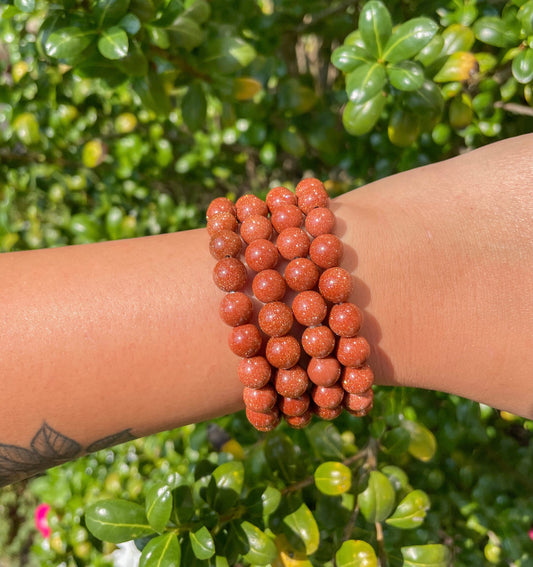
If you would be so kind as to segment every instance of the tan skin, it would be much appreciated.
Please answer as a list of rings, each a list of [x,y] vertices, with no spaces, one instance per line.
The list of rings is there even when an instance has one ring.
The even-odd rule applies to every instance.
[[[91,443],[124,430],[137,437],[241,410],[241,386],[236,376],[237,357],[227,349],[228,328],[217,317],[218,304],[224,293],[215,288],[211,278],[214,261],[207,251],[209,238],[205,228],[188,232],[103,243],[0,255],[0,285],[2,299],[0,372],[4,402],[0,418],[0,485],[13,482],[86,451]],[[533,134],[498,143],[447,161],[406,172],[368,185],[332,201],[337,220],[336,231],[346,245],[343,265],[355,276],[352,300],[364,310],[365,322],[361,333],[373,347],[371,361],[378,384],[408,386],[449,392],[533,419]],[[10,472],[4,447],[27,448],[44,423],[79,444],[80,449]]]

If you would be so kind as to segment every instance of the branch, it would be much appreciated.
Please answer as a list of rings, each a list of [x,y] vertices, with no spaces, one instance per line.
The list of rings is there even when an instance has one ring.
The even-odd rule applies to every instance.
[[[528,106],[515,103],[505,103],[502,101],[498,101],[493,105],[497,108],[501,108],[511,113],[520,115],[529,116],[533,116],[533,108]]]

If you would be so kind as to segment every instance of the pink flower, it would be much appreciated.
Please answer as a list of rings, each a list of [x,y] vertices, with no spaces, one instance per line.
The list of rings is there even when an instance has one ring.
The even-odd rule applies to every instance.
[[[49,538],[51,534],[51,529],[48,524],[47,517],[48,513],[50,510],[50,505],[46,504],[39,504],[35,510],[35,516],[34,514],[36,528],[37,528],[44,538]]]
[[[529,531],[529,536],[532,541],[533,539],[533,529],[532,527]]]

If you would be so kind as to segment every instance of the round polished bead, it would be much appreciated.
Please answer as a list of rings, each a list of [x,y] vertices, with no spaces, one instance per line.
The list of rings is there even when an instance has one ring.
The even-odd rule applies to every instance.
[[[346,392],[353,394],[362,394],[368,390],[372,386],[374,379],[373,370],[366,364],[359,368],[347,367],[343,368],[341,383]]]
[[[214,268],[213,275],[213,279],[216,285],[222,290],[228,292],[237,291],[241,289],[245,286],[247,278],[246,268],[242,262],[236,258],[228,257],[230,258],[224,258],[218,261]]]
[[[325,408],[317,406],[313,408],[315,415],[320,418],[328,421],[336,419],[342,413],[343,409],[342,404],[334,408]]]
[[[280,369],[275,373],[274,380],[274,386],[276,390],[281,396],[293,398],[298,398],[304,395],[308,388],[309,382],[307,374],[301,366],[295,366],[288,369]]]
[[[306,232],[299,228],[294,227],[283,230],[277,238],[277,245],[279,253],[287,260],[291,260],[298,257],[306,257],[308,253],[310,245],[310,240]]]
[[[266,203],[271,213],[278,207],[281,205],[287,204],[296,205],[297,203],[297,199],[295,194],[287,188],[282,186],[278,186],[270,190],[266,198]]]
[[[304,291],[313,289],[318,281],[320,274],[318,267],[310,260],[306,258],[295,258],[287,264],[284,275],[287,285],[292,289],[296,291]]]
[[[237,218],[242,223],[250,214],[255,214],[267,217],[268,213],[268,209],[266,203],[256,196],[254,195],[248,194],[239,198],[236,203]]]
[[[285,294],[286,286],[284,279],[276,270],[270,269],[259,272],[254,278],[252,284],[253,293],[260,302],[267,303],[273,301],[280,301]]]
[[[284,204],[286,205],[281,205],[275,209],[271,216],[271,221],[275,230],[279,233],[288,228],[300,228],[302,225],[304,220],[304,216],[300,209],[296,205]]]
[[[268,432],[274,430],[280,422],[280,416],[279,411],[276,406],[270,412],[264,413],[256,412],[250,409],[246,408],[246,415],[248,420],[253,427],[262,432]]]
[[[292,311],[289,306],[282,302],[276,301],[265,304],[261,309],[258,316],[258,322],[261,329],[264,333],[272,337],[279,337],[288,334],[291,329],[293,322],[293,316]]]
[[[223,197],[218,197],[213,200],[210,204],[207,210],[206,217],[208,219],[213,216],[220,213],[229,213],[236,217],[236,208],[234,203],[227,198]]]
[[[350,367],[358,367],[365,363],[370,354],[370,347],[367,341],[362,337],[345,338],[341,337],[339,340],[337,350],[337,358],[342,365]]]
[[[278,264],[279,255],[276,247],[270,240],[262,239],[252,241],[246,248],[245,253],[245,259],[248,266],[253,270],[257,272],[274,268]]]
[[[333,350],[335,346],[335,337],[331,330],[326,326],[308,327],[304,332],[301,340],[303,349],[309,356],[317,358],[323,358],[328,356]]]
[[[296,398],[286,397],[281,396],[278,402],[278,406],[281,412],[285,415],[291,417],[295,417],[300,416],[305,413],[308,409],[310,404],[310,399],[309,394],[305,393],[301,396]]]
[[[329,317],[329,325],[332,331],[339,336],[348,338],[356,336],[362,326],[362,315],[357,306],[351,303],[341,303],[332,307]]]
[[[309,250],[309,255],[312,261],[320,267],[326,269],[334,267],[339,265],[343,253],[342,243],[339,238],[332,234],[323,234],[315,238],[311,244]]]
[[[318,292],[310,290],[312,291],[304,291],[297,294],[292,303],[292,308],[294,316],[299,323],[309,327],[319,325],[325,319],[327,312],[327,306],[322,296]]]
[[[247,408],[260,413],[267,413],[276,405],[278,396],[277,393],[272,385],[268,384],[261,388],[256,389],[245,387],[243,390],[243,400]]]
[[[295,193],[297,198],[307,190],[310,188],[314,188],[320,190],[325,190],[323,183],[319,179],[313,178],[305,178],[298,183],[295,189]]]
[[[249,214],[242,223],[240,231],[241,236],[246,243],[250,243],[256,240],[261,239],[269,240],[272,235],[272,225],[269,219],[264,216],[253,214]]]
[[[309,378],[314,384],[327,387],[331,386],[337,382],[341,375],[341,365],[335,357],[328,357],[324,358],[313,358],[309,361],[307,370]]]
[[[310,186],[300,191],[297,196],[298,202],[298,206],[304,214],[309,214],[312,209],[320,207],[321,208],[327,208],[329,201],[329,197],[325,188],[317,186]]]
[[[323,386],[313,386],[311,392],[311,396],[315,404],[320,407],[331,409],[338,407],[342,402],[345,394],[343,388],[339,383],[336,383],[329,387]]]
[[[266,347],[266,358],[273,366],[279,369],[288,369],[296,365],[300,357],[301,351],[299,343],[295,337],[288,335],[289,336],[273,337],[269,338]]]
[[[236,327],[234,327],[230,333],[228,339],[228,343],[230,348],[233,353],[241,357],[253,357],[259,352],[262,342],[260,331],[254,324],[246,324]]]
[[[236,231],[238,226],[237,218],[231,214],[226,212],[222,212],[212,216],[208,219],[207,224],[207,229],[210,236],[212,236],[223,230]]]
[[[311,236],[316,237],[323,234],[331,233],[335,224],[335,217],[333,213],[330,209],[323,207],[319,207],[311,210],[308,214],[305,220],[305,227],[307,231]]]
[[[333,303],[341,303],[348,300],[352,289],[352,279],[350,275],[345,269],[338,267],[333,267],[324,271],[320,277],[319,282],[319,290],[325,299]]]
[[[308,410],[305,413],[299,416],[284,416],[285,420],[290,427],[294,429],[302,429],[306,427],[310,422],[312,418],[312,412]]]
[[[366,412],[360,415],[365,415],[372,408],[373,402],[373,391],[374,390],[370,389],[365,392],[361,394],[354,394],[346,393],[344,397],[343,404],[345,408],[351,412]]]
[[[233,231],[224,229],[218,232],[213,235],[210,241],[209,246],[210,253],[215,259],[219,260],[225,257],[237,257],[242,249],[242,241],[239,235]]]
[[[261,356],[255,356],[248,358],[243,358],[240,362],[238,368],[238,375],[241,382],[245,387],[252,388],[261,388],[270,382],[271,374],[271,366],[265,358]]]
[[[224,323],[233,327],[243,325],[251,321],[253,314],[253,305],[251,299],[245,294],[241,292],[236,292],[232,293],[228,293],[221,301],[219,308],[219,314]]]

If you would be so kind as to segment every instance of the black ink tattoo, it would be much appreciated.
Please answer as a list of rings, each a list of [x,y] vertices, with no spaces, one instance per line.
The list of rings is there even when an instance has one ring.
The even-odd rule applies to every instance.
[[[19,446],[0,443],[0,487],[7,485],[39,473],[44,470],[73,460],[87,453],[95,452],[108,447],[136,439],[129,428],[115,434],[107,436],[90,444],[85,450],[80,444],[57,431],[44,422],[31,441],[29,450]]]

